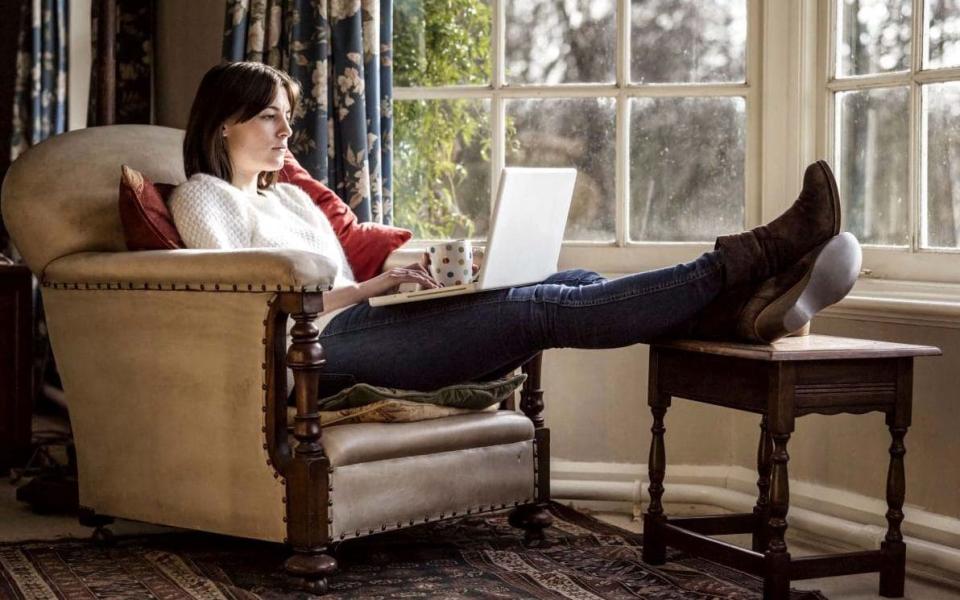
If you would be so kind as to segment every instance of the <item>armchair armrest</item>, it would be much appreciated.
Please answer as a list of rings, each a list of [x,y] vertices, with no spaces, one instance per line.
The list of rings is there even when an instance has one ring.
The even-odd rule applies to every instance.
[[[331,288],[338,269],[330,259],[318,254],[300,250],[272,249],[189,250],[176,250],[125,252],[88,252],[69,255],[52,261],[43,272],[43,283],[54,287],[124,289],[144,289],[254,291],[324,291]]]

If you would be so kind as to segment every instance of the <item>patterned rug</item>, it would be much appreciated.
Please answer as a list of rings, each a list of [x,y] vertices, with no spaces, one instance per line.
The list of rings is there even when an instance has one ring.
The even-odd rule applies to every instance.
[[[761,582],[754,577],[670,550],[667,565],[653,568],[640,561],[642,536],[617,528],[554,503],[555,525],[548,529],[548,546],[536,549],[523,548],[518,531],[507,524],[506,513],[441,522],[345,542],[335,549],[341,570],[330,580],[328,599],[428,598],[433,599],[555,599],[559,600],[636,599],[664,600],[761,599]],[[32,542],[0,545],[0,599],[81,599],[138,600],[147,598],[207,600],[302,599],[314,596],[286,591],[279,567],[288,554],[282,545],[192,532],[121,538],[113,547],[98,547],[86,541]],[[819,592],[794,592],[791,600],[826,600]]]

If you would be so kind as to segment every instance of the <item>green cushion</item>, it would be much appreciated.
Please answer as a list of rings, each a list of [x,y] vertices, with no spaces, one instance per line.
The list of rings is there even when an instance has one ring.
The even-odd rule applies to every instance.
[[[385,399],[393,399],[432,404],[443,406],[472,409],[483,409],[510,397],[526,381],[526,374],[518,374],[495,380],[484,382],[476,382],[453,385],[429,392],[403,390],[375,386],[363,383],[356,384],[320,401],[320,410],[328,411],[361,406]]]

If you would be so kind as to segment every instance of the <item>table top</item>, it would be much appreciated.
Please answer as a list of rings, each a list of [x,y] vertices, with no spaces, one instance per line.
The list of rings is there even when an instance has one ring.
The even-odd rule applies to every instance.
[[[765,361],[781,361],[837,360],[846,359],[911,357],[920,356],[939,356],[943,352],[937,347],[811,334],[803,336],[787,337],[770,344],[754,344],[730,341],[712,341],[685,339],[669,340],[655,343],[651,346],[658,349],[673,349]]]

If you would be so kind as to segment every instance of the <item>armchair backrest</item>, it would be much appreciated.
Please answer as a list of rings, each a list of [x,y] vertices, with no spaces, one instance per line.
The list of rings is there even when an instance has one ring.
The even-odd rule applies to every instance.
[[[81,251],[126,251],[118,207],[118,189],[122,164],[126,164],[142,172],[154,182],[179,183],[185,180],[182,157],[183,130],[145,125],[118,125],[83,129],[56,136],[28,150],[12,164],[3,183],[0,205],[6,227],[23,258],[34,273],[41,274],[49,262]]]

